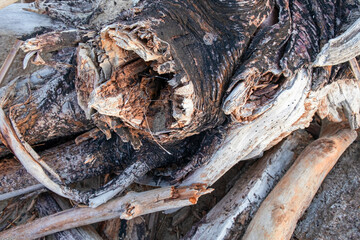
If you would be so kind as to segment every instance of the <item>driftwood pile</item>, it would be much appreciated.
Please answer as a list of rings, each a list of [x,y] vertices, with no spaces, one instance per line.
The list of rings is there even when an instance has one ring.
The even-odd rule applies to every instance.
[[[17,38],[0,71],[0,188],[0,201],[15,198],[32,199],[26,209],[37,209],[26,223],[11,227],[18,219],[10,221],[12,208],[7,204],[0,217],[8,220],[0,233],[0,239],[33,239],[52,234],[57,239],[117,239],[122,230],[121,219],[129,220],[145,214],[148,218],[148,233],[135,221],[127,223],[133,228],[125,234],[127,238],[155,238],[158,212],[181,209],[175,226],[187,216],[188,206],[196,204],[201,196],[211,194],[213,185],[241,161],[258,159],[242,165],[240,173],[220,200],[181,238],[188,239],[290,239],[298,221],[308,207],[326,176],[343,153],[356,138],[360,122],[360,68],[356,58],[360,53],[360,9],[357,1],[288,0],[228,1],[209,0],[205,1],[124,1],[78,1],[37,0],[29,5],[12,5],[4,9],[24,17],[24,21],[45,18],[36,29],[30,24],[16,31]],[[23,67],[33,69],[30,73],[8,79],[18,52],[24,52]],[[106,221],[96,230],[90,224]],[[55,194],[44,193],[46,189]]]

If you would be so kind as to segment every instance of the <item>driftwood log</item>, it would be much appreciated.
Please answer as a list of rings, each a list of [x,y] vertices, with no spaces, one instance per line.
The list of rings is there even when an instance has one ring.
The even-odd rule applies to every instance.
[[[94,208],[75,209],[42,219],[18,229],[19,235],[34,238],[62,230],[120,216],[127,219],[128,204],[133,201],[146,208],[131,216],[194,204],[199,196],[238,162],[258,157],[296,130],[308,127],[315,116],[338,123],[346,122],[352,130],[360,127],[360,107],[359,66],[356,58],[359,54],[359,20],[353,19],[360,11],[355,0],[336,1],[258,0],[251,2],[209,0],[205,1],[142,1],[134,8],[120,14],[111,10],[110,1],[79,1],[75,4],[70,1],[37,0],[31,10],[62,21],[67,26],[65,30],[46,31],[22,38],[21,50],[25,52],[24,67],[34,64],[46,66],[26,76],[20,76],[0,88],[0,139],[3,143],[0,148],[1,167],[8,170],[1,173],[2,197],[14,196],[40,186],[27,176],[13,184],[22,170],[13,166],[14,160],[2,160],[15,157],[38,182],[58,194]],[[138,182],[153,169],[161,166],[169,169],[173,164],[167,184],[192,192],[179,200],[173,186],[141,193],[131,193],[110,202],[134,182]],[[84,192],[72,188],[67,184],[110,172],[116,171],[116,176],[101,188]],[[82,219],[66,222],[64,216],[74,216],[79,213],[91,220]],[[153,198],[152,193],[165,194],[160,206]],[[10,56],[0,73],[4,77],[12,61]],[[0,235],[8,238],[15,230],[9,230]],[[47,231],[41,225],[50,218]],[[287,167],[279,160],[279,170]],[[119,212],[106,213],[112,207]],[[104,214],[96,219],[93,214]]]
[[[243,238],[244,240],[257,239],[290,239],[297,222],[310,203],[324,179],[341,155],[352,142],[357,138],[357,132],[339,124],[335,125],[330,124],[323,128],[322,136],[317,140],[310,144],[298,158],[294,164],[276,186],[263,202],[249,226]]]

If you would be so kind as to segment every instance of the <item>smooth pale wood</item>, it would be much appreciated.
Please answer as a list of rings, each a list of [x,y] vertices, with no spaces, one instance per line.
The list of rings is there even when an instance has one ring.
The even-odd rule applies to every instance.
[[[10,5],[18,1],[19,0],[0,0],[0,9],[5,8],[5,7]]]
[[[349,61],[359,55],[360,55],[360,18],[352,24],[345,32],[337,37],[332,39],[326,44],[324,46],[313,64],[315,67],[336,65],[342,63]]]
[[[138,193],[136,192],[130,192],[124,196],[110,201],[96,208],[85,207],[66,210],[58,213],[35,220],[30,223],[12,228],[11,229],[0,233],[0,239],[32,239],[42,237],[60,231],[107,220],[118,217],[129,220],[138,216],[159,211],[196,204],[199,197],[210,192],[214,189],[207,189],[202,185],[192,185],[194,186],[181,187],[177,188],[173,187],[166,187]]]
[[[237,237],[232,236],[232,232],[239,232],[239,219],[243,218],[244,223],[248,219],[252,217],[251,213],[255,211],[263,200],[273,187],[277,179],[281,178],[286,171],[296,159],[297,155],[296,153],[301,151],[304,147],[312,141],[310,135],[304,131],[296,131],[280,144],[268,152],[254,165],[244,173],[231,189],[207,214],[196,227],[196,231],[188,234],[184,239],[202,240],[213,239],[233,239]],[[244,228],[243,223],[241,227]]]
[[[274,240],[281,240],[290,239],[298,220],[310,204],[319,187],[326,176],[335,164],[341,155],[347,148],[357,137],[356,131],[345,127],[341,124],[329,125],[324,129],[325,133],[317,140],[312,143],[303,151],[294,164],[271,192],[261,205],[255,216],[252,220],[242,240],[257,240],[261,239]]]

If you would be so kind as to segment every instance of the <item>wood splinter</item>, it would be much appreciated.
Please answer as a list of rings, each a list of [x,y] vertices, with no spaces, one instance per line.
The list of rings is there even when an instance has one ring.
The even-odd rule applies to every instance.
[[[265,239],[269,240],[290,239],[293,232],[299,219],[310,204],[325,177],[333,167],[341,155],[356,138],[357,134],[355,130],[344,127],[344,124],[329,124],[324,127],[320,138],[312,143],[302,152],[293,165],[271,192],[261,205],[251,222],[242,240],[252,240]]]

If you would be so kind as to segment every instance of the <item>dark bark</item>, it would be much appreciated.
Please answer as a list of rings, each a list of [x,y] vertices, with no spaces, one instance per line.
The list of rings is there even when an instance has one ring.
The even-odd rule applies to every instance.
[[[41,12],[62,20],[71,26],[81,26],[81,30],[54,32],[39,36],[26,42],[23,50],[36,54],[34,62],[38,64],[42,62],[40,56],[51,52],[51,59],[44,62],[57,69],[40,71],[26,79],[20,79],[13,91],[5,109],[16,130],[30,145],[43,144],[43,158],[68,161],[72,173],[58,170],[55,163],[51,165],[67,183],[114,170],[109,168],[122,164],[124,171],[99,189],[84,193],[81,200],[91,205],[94,198],[121,193],[132,183],[139,180],[152,169],[163,166],[167,167],[174,163],[179,166],[172,183],[178,183],[191,172],[208,164],[217,151],[231,141],[225,136],[238,126],[232,122],[244,124],[254,121],[275,105],[278,96],[290,88],[289,83],[300,70],[304,70],[303,79],[305,83],[309,72],[312,90],[320,89],[336,78],[338,68],[312,68],[312,64],[323,45],[342,31],[342,24],[348,23],[347,14],[357,7],[354,0],[341,1],[305,0],[256,0],[251,2],[210,0],[206,1],[173,0],[148,1],[140,8],[122,14],[110,25],[104,20],[99,28],[95,27],[103,5],[85,1],[74,3],[70,1],[38,0],[35,5]],[[242,160],[256,156],[291,133],[285,130],[265,146],[252,146],[249,139],[249,153],[233,159]],[[63,142],[95,127],[99,128],[75,139],[81,145],[67,144],[53,147],[57,141]],[[203,181],[195,176],[190,182],[213,183],[222,173],[210,175],[208,170],[202,175],[217,176]],[[311,103],[307,104],[303,115],[312,114]],[[21,179],[16,183],[6,180],[14,188],[25,182]],[[305,85],[298,92],[308,96],[310,93]],[[94,167],[83,167],[86,160],[94,163]],[[0,146],[0,158],[9,153]],[[217,165],[224,172],[232,166],[221,168],[219,160]],[[93,207],[109,199],[95,201]],[[109,141],[99,138],[103,133]],[[298,118],[291,124],[298,126]],[[13,176],[18,176],[20,170],[16,170]],[[239,153],[229,147],[234,155]],[[30,79],[30,85],[23,84]],[[246,138],[252,139],[249,133]],[[230,115],[232,121],[225,115]]]
[[[1,90],[1,94],[10,93],[10,98],[5,106],[5,110],[7,110],[10,119],[17,129],[19,133],[25,141],[32,145],[43,143],[48,141],[66,137],[75,136],[82,132],[91,129],[94,125],[90,120],[86,119],[85,115],[77,103],[74,81],[74,69],[66,67],[56,70],[49,67],[46,67],[26,77],[20,77],[10,88],[4,87]],[[58,54],[54,56],[55,60],[67,64],[72,62],[74,49],[65,49]],[[1,148],[0,157],[10,153],[3,148]]]
[[[199,1],[182,1],[176,3],[172,1],[157,1],[147,4],[135,17],[111,26],[101,32],[101,44],[95,50],[102,60],[94,65],[104,66],[110,62],[111,66],[110,72],[106,67],[91,70],[97,71],[99,76],[93,76],[91,82],[106,82],[98,87],[94,84],[85,88],[78,88],[78,92],[85,102],[89,101],[91,106],[102,114],[119,117],[126,125],[130,126],[149,138],[153,138],[162,143],[181,139],[196,134],[220,124],[225,119],[221,109],[222,98],[235,68],[239,62],[241,56],[253,35],[261,24],[271,12],[274,4],[270,1],[256,1],[250,6],[236,7],[235,2]],[[124,62],[118,62],[113,59],[112,54],[127,58]],[[83,86],[88,79],[78,75],[79,86]],[[95,88],[95,94],[92,99],[88,99],[89,93]],[[117,99],[116,106],[106,100],[111,98]],[[92,48],[92,44],[88,44],[84,49]],[[137,49],[131,48],[130,44],[135,44]],[[105,76],[111,75],[110,79]],[[141,44],[145,50],[141,49]]]
[[[65,239],[70,240],[74,240],[91,239],[98,240],[102,239],[95,230],[90,226],[86,226],[88,227],[83,227],[75,228],[59,232],[53,234],[53,237],[57,240]],[[40,217],[43,217],[54,214],[63,210],[51,195],[47,193],[43,194],[41,194],[37,200],[36,208],[38,213]]]
[[[126,145],[122,143],[115,138],[107,141],[103,139],[86,141],[78,145],[74,144],[72,141],[49,149],[39,153],[41,157],[63,180],[67,184],[77,182],[86,179],[112,172],[120,171],[125,159],[129,158],[129,152]],[[2,159],[0,163],[0,169],[2,169],[0,180],[1,184],[0,189],[0,194],[2,195],[30,187],[39,184],[37,180],[32,177],[22,166],[19,162],[14,159]]]

